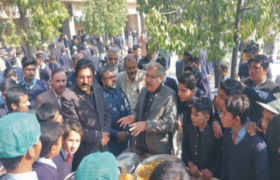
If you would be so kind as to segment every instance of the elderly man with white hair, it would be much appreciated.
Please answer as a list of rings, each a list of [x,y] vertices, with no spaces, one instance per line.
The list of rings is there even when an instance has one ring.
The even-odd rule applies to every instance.
[[[112,71],[113,69],[115,75],[116,75],[121,72],[125,71],[125,70],[124,66],[120,63],[120,53],[119,49],[115,48],[110,48],[107,53],[107,64],[103,67],[108,67],[112,68]]]
[[[145,81],[146,87],[143,87],[139,95],[138,101],[132,115],[121,119],[117,122],[122,126],[129,124],[131,133],[134,136],[136,136],[135,147],[138,150],[144,153],[157,154],[172,154],[173,146],[177,146],[176,141],[174,137],[176,130],[175,124],[177,111],[176,104],[177,99],[175,91],[164,85],[162,82],[164,75],[164,71],[163,66],[156,62],[150,62],[146,67],[147,71],[146,72]],[[173,151],[173,153],[177,153]]]

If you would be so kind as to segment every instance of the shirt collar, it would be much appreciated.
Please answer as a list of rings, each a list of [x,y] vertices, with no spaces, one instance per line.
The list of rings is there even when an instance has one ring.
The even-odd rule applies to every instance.
[[[56,93],[54,90],[55,89],[52,89],[53,93],[54,93],[55,97],[60,99],[60,98]]]
[[[66,161],[66,159],[68,154],[64,151],[63,146],[60,151],[62,155],[64,160]],[[71,156],[72,156],[72,155],[71,154]]]
[[[57,167],[53,161],[51,160],[53,159],[49,159],[42,157],[38,159],[37,162],[43,163],[51,166],[56,169],[57,169]]]
[[[242,138],[246,135],[247,131],[247,127],[246,122],[244,126],[244,127],[237,132],[237,137]],[[231,133],[235,132],[233,131],[235,130],[231,130]]]
[[[262,85],[267,81],[267,76],[266,78],[261,84],[257,85],[253,84],[256,86],[254,87],[258,87]]]
[[[46,65],[44,62],[41,68],[42,69],[44,69]]]
[[[14,174],[6,173],[4,177],[4,180],[7,180],[5,179],[10,180],[38,180],[37,173],[34,171],[32,171],[30,172],[18,174]]]
[[[32,82],[30,84],[31,85],[35,85],[37,81],[37,79],[35,77]],[[29,86],[29,84],[27,84],[25,80],[25,78],[22,83],[22,85]]]

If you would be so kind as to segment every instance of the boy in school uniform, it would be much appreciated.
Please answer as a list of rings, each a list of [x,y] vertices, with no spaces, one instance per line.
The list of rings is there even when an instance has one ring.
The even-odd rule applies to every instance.
[[[280,155],[280,130],[279,132],[280,126],[280,114],[277,114],[279,115],[275,115],[269,122],[266,131],[266,139],[268,140],[268,144],[272,146],[273,148],[277,150]]]
[[[216,139],[213,132],[211,125],[207,123],[211,117],[210,116],[212,109],[212,104],[210,100],[206,97],[201,97],[194,102],[191,109],[191,116],[192,124],[188,124],[183,136],[182,147],[182,159],[184,162],[190,169],[191,174],[199,178],[199,170],[202,174],[202,178],[208,179],[214,177],[219,178],[220,174],[219,170],[221,166],[222,160],[222,139]]]
[[[0,180],[38,180],[36,172],[32,171],[32,165],[39,157],[42,145],[40,139],[40,126],[35,116],[31,114],[25,113],[12,113],[0,119],[1,126],[0,127],[0,135],[1,139],[0,144],[0,160],[6,170],[6,174]]]
[[[64,130],[62,125],[58,123],[54,122],[44,122],[40,124],[41,126],[41,135],[40,139],[42,143],[42,147],[40,155],[40,158],[34,163],[32,167],[33,169],[37,174],[39,180],[61,180],[61,179],[57,171],[57,167],[53,161],[51,160],[57,155],[58,155],[62,145],[62,137]]]
[[[246,118],[250,105],[248,97],[245,95],[234,95],[225,99],[225,104],[221,113],[220,116],[223,127],[228,129],[225,130],[223,140],[223,160],[222,167],[221,180],[269,180],[268,164],[267,149],[266,145],[264,141],[259,135],[251,136],[247,133],[246,126]]]
[[[57,170],[61,178],[61,179],[65,179],[65,177],[71,173],[73,158],[75,157],[73,157],[75,153],[78,149],[80,145],[81,139],[83,135],[83,132],[82,127],[80,123],[74,120],[71,120],[64,123],[64,133],[62,137],[62,147],[59,154],[53,158],[53,162],[57,165]]]

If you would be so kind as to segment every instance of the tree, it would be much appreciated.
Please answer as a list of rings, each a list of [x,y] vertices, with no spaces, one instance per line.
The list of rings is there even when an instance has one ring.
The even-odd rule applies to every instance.
[[[123,30],[124,25],[125,27],[125,21],[127,20],[126,16],[128,11],[127,8],[127,1],[125,0],[86,0],[83,4],[81,8],[82,8],[84,13],[84,17],[82,17],[82,21],[85,22],[85,26],[86,32],[94,35],[99,37],[103,36],[103,40],[105,36],[105,40],[107,43],[107,38],[109,33],[113,35],[115,35],[120,34]]]
[[[147,4],[145,0],[136,0],[139,6],[138,10],[147,14],[145,22],[147,29],[152,35],[153,44],[151,48],[155,48],[160,47],[166,50],[173,51],[180,55],[185,50],[189,50],[194,51],[197,56],[198,50],[202,48],[207,49],[208,55],[208,60],[216,59],[215,72],[216,79],[215,84],[217,88],[219,81],[220,67],[219,62],[226,54],[231,53],[233,49],[232,63],[236,69],[237,60],[237,56],[239,41],[247,39],[256,30],[256,39],[265,38],[267,28],[271,26],[276,32],[280,26],[279,20],[276,15],[280,13],[280,10],[276,0],[188,0],[149,0]],[[235,79],[236,71],[232,71],[231,77]]]
[[[13,19],[13,15],[9,11],[5,11],[9,17],[8,21],[3,22],[5,27],[2,35],[6,45],[14,44],[19,48],[22,42],[26,45],[28,55],[32,55],[32,50],[33,48],[41,45],[40,39],[45,42],[48,42],[55,37],[53,36],[59,34],[58,29],[62,27],[61,23],[65,21],[69,15],[67,10],[64,5],[58,0],[3,0],[1,5],[5,8],[6,7],[15,7],[18,9],[20,24],[21,25],[17,27]]]

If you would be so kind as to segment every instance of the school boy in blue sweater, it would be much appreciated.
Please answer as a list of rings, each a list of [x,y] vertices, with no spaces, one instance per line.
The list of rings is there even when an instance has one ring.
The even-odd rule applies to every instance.
[[[223,127],[228,129],[225,130],[223,140],[223,160],[222,167],[221,180],[269,180],[267,149],[266,145],[264,141],[259,135],[251,136],[247,133],[246,126],[246,118],[250,105],[248,97],[244,95],[234,95],[225,99],[225,105],[220,116]]]

